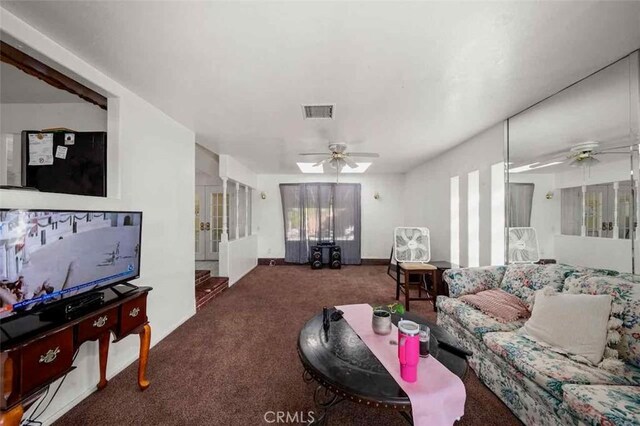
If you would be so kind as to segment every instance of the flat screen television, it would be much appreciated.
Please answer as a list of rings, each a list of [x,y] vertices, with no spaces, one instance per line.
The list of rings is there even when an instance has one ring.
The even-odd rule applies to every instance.
[[[0,209],[0,319],[42,307],[86,292],[119,284],[139,277],[140,267],[142,212],[81,211]]]

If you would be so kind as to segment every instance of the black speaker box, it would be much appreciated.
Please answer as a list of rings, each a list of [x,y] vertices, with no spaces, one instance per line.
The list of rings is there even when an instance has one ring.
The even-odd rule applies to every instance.
[[[340,269],[342,264],[341,251],[340,247],[339,246],[335,246],[330,248],[330,268],[333,269]]]
[[[316,246],[312,246],[311,249],[310,259],[311,269],[321,269],[323,265],[322,260],[322,248]]]

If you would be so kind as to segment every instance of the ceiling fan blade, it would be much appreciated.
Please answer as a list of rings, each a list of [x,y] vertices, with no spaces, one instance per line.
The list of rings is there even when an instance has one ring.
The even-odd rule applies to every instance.
[[[327,154],[327,152],[322,152],[324,153],[300,153],[297,155],[304,156],[326,156]]]
[[[378,158],[381,156],[380,155],[376,153],[356,152],[351,152],[347,154],[351,157],[361,157],[374,158]]]
[[[352,159],[348,156],[344,156],[342,159],[349,167],[353,169],[358,167],[358,164]]]
[[[332,160],[330,159],[325,159],[323,160],[322,160],[313,165],[313,167],[318,167],[323,165]]]

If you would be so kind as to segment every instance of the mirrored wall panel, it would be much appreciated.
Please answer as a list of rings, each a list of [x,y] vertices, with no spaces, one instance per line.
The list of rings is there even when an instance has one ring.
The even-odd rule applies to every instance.
[[[639,252],[636,230],[638,221],[637,204],[638,148],[639,97],[638,51],[626,57],[524,111],[508,120],[507,255],[509,262],[549,262],[638,273],[640,265],[634,258],[634,250]]]

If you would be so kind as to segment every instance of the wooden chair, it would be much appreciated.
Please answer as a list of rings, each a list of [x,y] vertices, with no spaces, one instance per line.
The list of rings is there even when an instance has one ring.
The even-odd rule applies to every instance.
[[[399,301],[401,289],[405,296],[405,309],[409,311],[409,304],[411,300],[432,300],[435,296],[435,282],[436,278],[435,273],[437,268],[431,265],[423,263],[405,263],[399,266],[396,264],[393,254],[393,248],[392,246],[387,273],[387,274],[396,280],[396,294],[395,299]],[[410,298],[410,289],[417,287],[418,291],[418,298]],[[427,293],[427,297],[422,297],[423,290]]]

